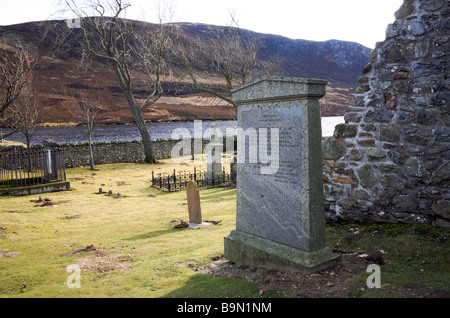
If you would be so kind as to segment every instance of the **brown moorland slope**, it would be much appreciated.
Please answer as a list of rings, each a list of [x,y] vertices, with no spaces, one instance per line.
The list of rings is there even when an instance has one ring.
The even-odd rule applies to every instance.
[[[64,94],[64,90],[75,90],[87,95],[94,106],[100,109],[97,122],[102,124],[115,123],[131,123],[132,118],[125,99],[116,81],[114,73],[103,62],[95,61],[83,79],[78,76],[73,66],[77,56],[76,49],[78,44],[70,39],[55,41],[59,34],[49,31],[55,26],[62,28],[66,27],[65,21],[45,21],[43,22],[33,22],[0,27],[0,50],[11,49],[19,39],[23,46],[35,56],[37,61],[35,69],[36,92],[41,115],[45,123],[66,123],[75,121],[64,105],[76,98]],[[367,62],[370,49],[356,43],[333,40],[324,42],[293,40],[284,37],[245,31],[248,36],[258,36],[263,45],[258,56],[262,60],[276,55],[281,62],[279,75],[325,79],[329,81],[326,97],[321,101],[323,116],[343,115],[358,85],[357,80],[363,67]],[[145,121],[172,121],[201,119],[205,120],[236,119],[236,111],[233,107],[220,100],[212,100],[194,90],[188,85],[184,85],[158,101],[145,112],[144,117]],[[213,26],[180,22],[179,26],[187,36],[198,36]],[[135,69],[135,91],[137,100],[144,97],[145,89],[145,76]],[[212,82],[220,79],[207,79]]]

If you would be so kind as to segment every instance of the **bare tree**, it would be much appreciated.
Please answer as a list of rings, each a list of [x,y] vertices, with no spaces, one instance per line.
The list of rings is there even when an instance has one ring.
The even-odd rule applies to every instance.
[[[40,122],[39,114],[37,109],[33,78],[29,76],[28,80],[21,89],[20,93],[13,101],[5,112],[9,123],[9,126],[14,129],[14,133],[17,132],[23,134],[26,140],[26,148],[28,168],[28,176],[30,179],[30,172],[32,171],[31,148],[31,139],[39,128]]]
[[[80,121],[84,126],[84,132],[88,139],[88,145],[90,168],[91,170],[95,170],[92,142],[92,133],[95,122],[96,115],[102,110],[99,108],[94,106],[92,99],[82,92],[75,88],[68,89],[64,88],[62,90],[66,99],[63,103],[68,112],[73,116],[75,120]],[[82,54],[80,59],[74,63],[74,72],[79,81],[82,81],[91,66],[92,60],[86,54]],[[100,94],[98,94],[96,102],[100,102]]]
[[[222,27],[210,27],[206,38],[198,38],[193,41],[190,37],[186,38],[181,34],[178,35],[179,41],[177,41],[178,47],[175,54],[176,60],[184,69],[193,82],[195,89],[221,99],[235,106],[231,98],[231,90],[236,87],[252,81],[258,76],[273,74],[279,66],[279,62],[275,59],[263,61],[258,58],[258,53],[262,46],[262,43],[255,35],[241,29],[238,24],[237,19],[231,14],[231,21],[228,26]],[[205,77],[210,79],[219,78],[223,81],[223,85],[215,85],[209,84]]]
[[[146,163],[156,163],[153,151],[151,137],[143,117],[144,111],[166,93],[162,83],[163,77],[168,75],[168,65],[165,61],[165,56],[171,46],[169,34],[170,24],[161,23],[155,26],[137,21],[126,20],[121,18],[130,4],[122,0],[110,0],[106,1],[96,0],[89,0],[86,5],[82,5],[73,0],[65,0],[66,6],[80,19],[79,26],[83,33],[83,43],[85,51],[95,58],[108,62],[115,74],[117,81],[125,96],[136,126],[140,133],[144,148]],[[133,71],[139,65],[141,71],[146,72],[147,88],[146,96],[139,104],[133,90]]]
[[[9,116],[10,127],[23,134],[26,140],[27,149],[30,149],[32,138],[38,129],[40,122],[39,114],[37,109],[36,100],[34,89],[34,82],[31,80],[22,87],[21,94],[13,101],[8,110]]]
[[[17,41],[14,50],[1,50],[0,53],[0,120],[5,118],[6,111],[11,104],[19,97],[24,87],[31,82],[32,78],[33,69],[35,61],[33,57],[25,51],[20,41]]]
[[[83,123],[84,127],[84,133],[88,138],[88,142],[90,169],[95,171],[94,159],[93,155],[92,142],[92,133],[95,121],[95,116],[99,113],[100,109],[93,106],[86,95],[82,93],[77,94],[72,92],[68,94],[66,91],[65,95],[67,96],[76,97],[76,102],[67,103],[66,108],[72,115],[75,118]]]

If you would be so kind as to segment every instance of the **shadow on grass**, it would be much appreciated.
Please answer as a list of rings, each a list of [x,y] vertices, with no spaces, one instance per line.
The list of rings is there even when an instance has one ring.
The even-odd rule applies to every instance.
[[[236,189],[230,189],[224,188],[226,189],[221,189],[216,192],[212,193],[200,193],[201,199],[205,201],[212,200],[218,200],[216,199],[225,200],[234,200],[236,196]]]
[[[162,235],[174,233],[177,230],[175,230],[171,228],[170,229],[158,230],[147,233],[137,235],[129,238],[125,238],[124,240],[139,240],[152,238],[157,237]]]
[[[259,288],[257,283],[237,279],[228,277],[218,277],[202,274],[195,274],[188,280],[184,286],[165,295],[161,298],[235,298],[261,298],[259,295]]]

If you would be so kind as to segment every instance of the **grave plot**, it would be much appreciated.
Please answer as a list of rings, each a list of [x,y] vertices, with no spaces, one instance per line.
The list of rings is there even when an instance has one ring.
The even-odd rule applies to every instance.
[[[0,150],[0,195],[25,195],[66,190],[70,189],[70,184],[66,179],[64,159],[64,151],[57,147],[45,149],[35,148],[28,149],[21,147],[11,147]]]

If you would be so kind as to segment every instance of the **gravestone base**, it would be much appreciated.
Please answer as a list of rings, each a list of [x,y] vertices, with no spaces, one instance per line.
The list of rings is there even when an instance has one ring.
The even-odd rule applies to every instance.
[[[195,223],[189,223],[188,228],[191,229],[198,229],[204,227],[211,226],[212,224],[208,222],[202,222],[201,224]]]
[[[339,254],[334,254],[330,248],[326,247],[313,252],[305,251],[244,232],[237,230],[233,230],[228,236],[224,238],[224,257],[230,261],[243,265],[285,271],[299,272],[307,274],[326,269],[336,264],[339,259]]]

